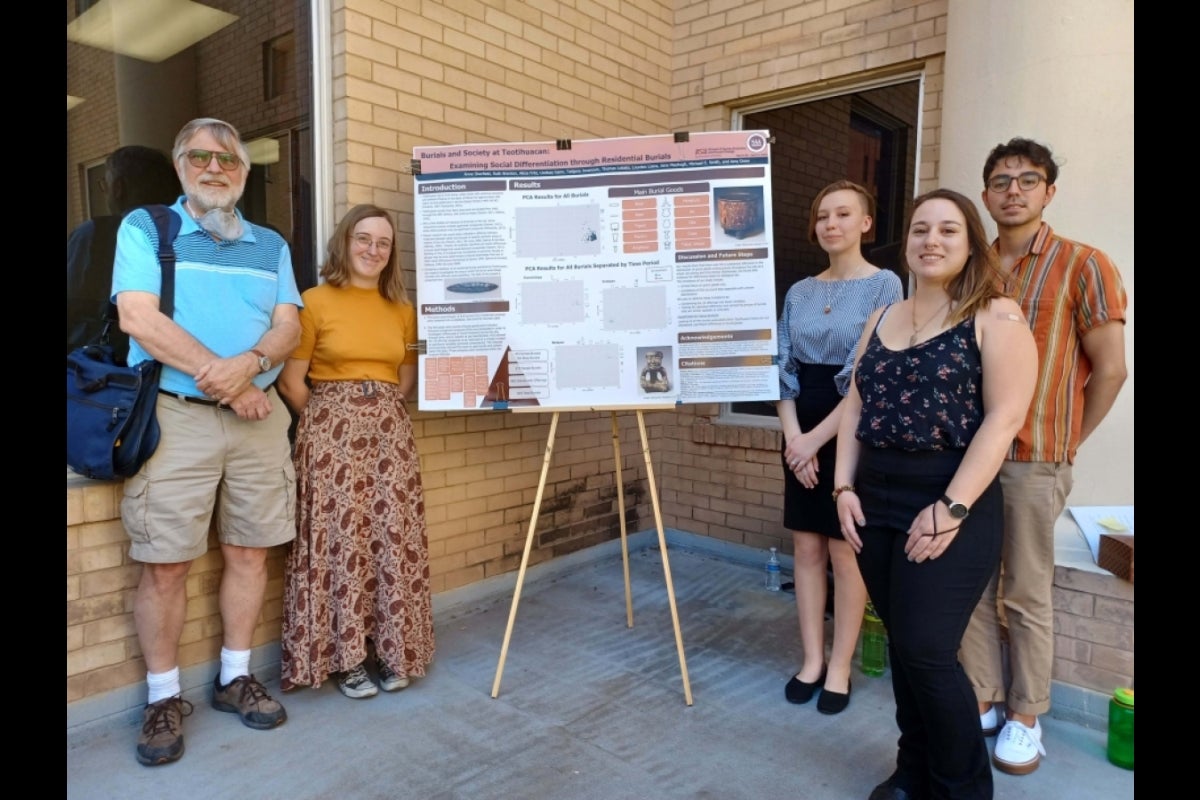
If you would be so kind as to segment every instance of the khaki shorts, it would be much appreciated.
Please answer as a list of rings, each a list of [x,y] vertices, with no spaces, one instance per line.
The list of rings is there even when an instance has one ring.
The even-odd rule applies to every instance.
[[[139,561],[153,563],[176,563],[190,561],[207,553],[208,537],[214,507],[218,514],[218,541],[244,547],[268,547],[288,542],[295,537],[296,483],[287,431],[291,420],[287,410],[273,388],[268,390],[273,412],[263,421],[243,421],[232,410],[190,403],[161,393],[155,406],[162,437],[155,453],[136,475],[126,480],[120,515],[131,541],[130,556]]]

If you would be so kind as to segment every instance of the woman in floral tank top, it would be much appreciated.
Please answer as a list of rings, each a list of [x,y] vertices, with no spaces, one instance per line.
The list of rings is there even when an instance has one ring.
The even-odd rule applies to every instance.
[[[895,771],[871,793],[870,800],[989,799],[993,796],[992,774],[972,687],[956,656],[965,627],[986,585],[999,564],[1003,516],[998,470],[1029,408],[1037,372],[1036,345],[1018,304],[1001,294],[998,267],[973,202],[956,192],[939,188],[916,199],[905,234],[904,254],[914,282],[911,297],[873,314],[858,345],[858,360],[839,431],[834,494],[843,535],[855,550],[867,590],[888,631],[892,679],[900,737]]]

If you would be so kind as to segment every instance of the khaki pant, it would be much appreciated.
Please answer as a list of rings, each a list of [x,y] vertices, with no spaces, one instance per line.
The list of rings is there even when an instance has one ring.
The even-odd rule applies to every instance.
[[[208,551],[208,533],[214,509],[218,515],[218,541],[244,547],[265,548],[290,541],[295,537],[296,481],[287,432],[291,417],[273,388],[268,390],[273,410],[265,420],[242,420],[232,410],[187,403],[179,398],[159,394],[156,409],[161,435],[157,450],[137,474],[126,481],[120,511],[130,542],[130,556],[137,561],[152,563],[180,563],[201,557]]]
[[[1053,623],[1054,529],[1073,484],[1071,465],[1066,463],[1004,461],[999,476],[1004,495],[1005,516],[1001,566],[988,585],[970,621],[961,644],[960,657],[979,702],[1002,702],[1014,713],[1038,715],[1049,711],[1054,639]],[[1002,620],[1007,624],[1010,682],[1006,688],[1002,658],[1000,625]]]

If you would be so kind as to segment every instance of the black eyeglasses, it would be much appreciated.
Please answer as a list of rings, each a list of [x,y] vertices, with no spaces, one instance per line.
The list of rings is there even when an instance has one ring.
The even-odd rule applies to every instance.
[[[194,167],[201,169],[207,168],[214,156],[223,171],[232,171],[238,169],[242,162],[238,155],[228,152],[221,152],[198,149],[188,150],[185,155],[189,163]]]
[[[986,183],[988,190],[998,193],[1006,192],[1015,179],[1021,191],[1030,191],[1034,189],[1043,181],[1048,179],[1039,173],[1030,171],[1017,176],[1007,175],[996,175],[988,179]]]

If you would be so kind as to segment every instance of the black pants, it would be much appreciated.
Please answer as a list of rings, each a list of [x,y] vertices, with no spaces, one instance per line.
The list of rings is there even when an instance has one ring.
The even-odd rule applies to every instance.
[[[961,461],[962,451],[908,453],[863,447],[856,482],[867,524],[859,531],[864,544],[858,562],[868,593],[888,631],[897,722],[900,732],[896,780],[919,797],[937,800],[990,800],[993,796],[992,774],[974,692],[957,656],[962,635],[988,581],[999,566],[1003,523],[1003,498],[998,480],[976,501],[954,540],[939,558],[918,564],[909,561],[904,551],[907,531],[918,511],[940,498]]]

